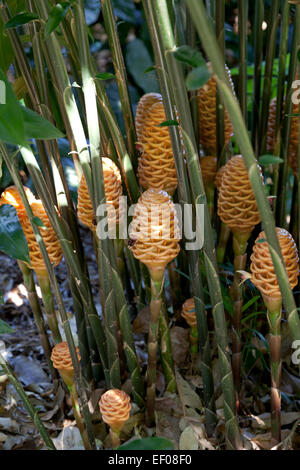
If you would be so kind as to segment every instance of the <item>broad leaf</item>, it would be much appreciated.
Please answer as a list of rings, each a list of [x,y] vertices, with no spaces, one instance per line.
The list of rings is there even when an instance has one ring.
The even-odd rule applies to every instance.
[[[5,25],[5,29],[15,28],[19,26],[24,25],[34,20],[38,20],[40,18],[35,13],[29,12],[24,12],[16,15],[9,20]]]
[[[14,207],[4,204],[6,205],[0,206],[0,250],[9,256],[13,258],[21,260],[26,262],[30,262],[28,246],[21,226]]]
[[[205,64],[205,60],[200,52],[193,48],[189,46],[185,46],[178,47],[174,53],[175,58],[179,61],[187,64],[195,68],[201,66]]]
[[[85,17],[87,25],[91,25],[97,21],[100,14],[101,8],[100,0],[84,0],[85,12]]]
[[[10,334],[15,332],[15,330],[13,329],[6,323],[2,320],[0,318],[0,335],[6,334]],[[0,299],[1,297],[2,293],[1,295],[0,293]],[[4,303],[2,302],[0,302],[0,303]]]
[[[113,5],[114,13],[117,17],[126,22],[134,24],[136,23],[135,9],[135,5],[133,0],[113,0]]]
[[[145,93],[154,92],[159,92],[159,88],[157,79],[155,71],[152,71],[146,74],[145,75],[145,70],[146,70],[153,66],[153,62],[148,51],[147,47],[141,39],[134,39],[127,44],[125,58],[129,73],[132,75],[136,83]]]
[[[23,114],[25,135],[26,139],[31,139],[33,138],[41,140],[48,140],[60,138],[64,136],[61,132],[48,121],[38,114],[28,108],[21,106]]]
[[[198,67],[192,70],[188,75],[186,79],[186,85],[189,91],[190,90],[196,90],[200,88],[207,83],[211,76],[211,73],[206,65],[205,64],[203,65]]]
[[[265,166],[282,163],[284,161],[279,157],[274,155],[268,154],[261,156],[258,160],[260,165]]]
[[[3,72],[0,69],[0,86],[2,81],[5,87],[5,103],[0,105],[0,140],[9,143],[16,145],[21,145],[25,141],[24,124],[24,120],[22,110],[10,84],[7,79]]]
[[[6,73],[13,60],[14,56],[14,55],[10,41],[10,40],[7,34],[4,30],[4,25],[1,19],[0,20],[0,69],[2,69]]]
[[[66,14],[70,6],[70,2],[63,2],[55,5],[51,10],[47,21],[45,27],[45,37],[48,37],[59,25],[62,20]]]
[[[116,450],[174,450],[174,446],[172,442],[165,438],[159,437],[148,437],[150,438],[138,439],[134,440],[128,443],[126,443],[118,447]]]

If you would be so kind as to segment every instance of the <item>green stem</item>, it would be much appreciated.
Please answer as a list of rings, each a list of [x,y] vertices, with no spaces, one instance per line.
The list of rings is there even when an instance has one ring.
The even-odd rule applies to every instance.
[[[24,404],[30,416],[37,428],[48,450],[56,450],[55,446],[38,414],[37,410],[34,408],[29,399],[21,384],[17,379],[9,366],[0,352],[0,364],[2,369],[9,378],[10,381],[14,387]]]
[[[48,274],[46,270],[36,271],[36,274],[39,286],[40,286],[47,320],[50,329],[52,333],[53,339],[56,344],[62,341],[61,335],[59,329],[51,291],[51,287],[49,278]]]
[[[151,281],[151,292],[150,315],[150,319],[148,339],[148,355],[147,378],[147,390],[146,413],[146,421],[148,426],[154,425],[155,420],[155,409],[156,387],[156,373],[157,361],[158,343],[159,321],[162,303],[162,299],[161,295],[164,281],[163,272],[158,276],[154,275],[150,271]]]
[[[269,339],[270,355],[271,385],[271,435],[276,445],[281,441],[281,394],[280,390],[282,362],[280,357],[281,345],[281,341],[280,326],[282,313],[281,298],[276,302],[274,298],[271,299],[264,297],[265,303],[268,310],[267,314],[270,331]]]
[[[253,99],[252,122],[252,144],[255,149],[255,153],[257,158],[259,155],[259,120],[260,110],[261,88],[262,56],[263,58],[263,31],[262,27],[264,16],[264,0],[255,0],[255,15],[253,27],[254,31],[254,65],[255,63],[254,72]]]
[[[162,302],[162,306],[159,318],[159,339],[160,345],[161,361],[163,369],[166,387],[165,390],[170,393],[175,393],[177,388],[176,383],[176,379],[174,369],[170,331],[168,321],[168,315],[167,310],[165,306],[165,302]]]
[[[239,48],[239,100],[243,117],[246,124],[247,124],[247,63],[247,48],[248,26],[248,0],[238,0],[238,26]]]
[[[233,331],[232,354],[232,363],[234,383],[238,402],[238,396],[240,388],[241,363],[242,359],[241,325],[243,300],[243,291],[240,285],[240,273],[237,271],[245,270],[247,259],[246,248],[247,250],[247,241],[252,233],[241,233],[234,231],[233,236],[234,264],[234,279],[231,292],[233,299],[233,312],[232,327]]]
[[[223,264],[225,256],[227,244],[230,236],[231,231],[227,225],[222,222],[221,223],[221,227],[219,239],[217,249],[217,261],[219,264]]]
[[[123,56],[115,20],[111,0],[101,0],[103,18],[106,31],[112,56],[120,98],[124,119],[125,128],[129,152],[129,153],[136,169],[137,164],[136,143],[136,135],[133,115],[128,86],[128,80]]]
[[[27,291],[28,299],[30,305],[33,313],[35,322],[38,330],[40,340],[48,365],[51,375],[54,381],[56,381],[58,377],[56,370],[53,366],[51,359],[51,347],[48,336],[46,330],[46,326],[44,321],[42,312],[38,297],[36,292],[32,269],[31,271],[23,261],[18,261],[18,264],[23,276],[24,284]]]
[[[221,94],[217,88],[216,95],[216,125],[217,141],[217,145],[218,167],[225,163],[224,142],[225,144],[225,114],[224,103]],[[215,6],[216,14],[216,35],[225,63],[225,2],[226,1],[222,0],[217,1]]]

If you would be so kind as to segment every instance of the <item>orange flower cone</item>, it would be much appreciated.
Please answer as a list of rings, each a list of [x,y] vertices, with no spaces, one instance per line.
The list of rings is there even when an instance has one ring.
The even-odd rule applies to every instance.
[[[162,102],[155,102],[148,111],[146,118],[142,127],[140,142],[142,149],[138,164],[138,175],[140,184],[144,189],[148,189],[152,188],[166,190],[171,196],[175,191],[178,184],[176,171],[170,135],[168,127],[159,127],[159,124],[166,121],[164,107]]]
[[[157,103],[162,101],[162,97],[161,94],[157,93],[147,93],[141,97],[138,103],[135,119],[136,132],[137,134],[138,142],[140,142],[141,137],[145,122],[147,118],[149,110],[153,104]]]
[[[251,257],[251,279],[255,286],[260,290],[267,308],[267,314],[270,331],[269,339],[270,355],[271,385],[271,434],[274,445],[281,441],[281,394],[280,390],[281,376],[281,360],[280,356],[281,346],[281,337],[280,328],[282,312],[282,299],[281,294],[268,245],[265,237],[265,233],[261,232],[254,245]],[[291,288],[292,289],[298,284],[299,268],[299,259],[296,245],[290,233],[281,228],[276,228],[277,235]]]
[[[7,204],[14,206],[16,209],[18,217],[28,244],[31,265],[27,265],[37,272],[45,272],[46,268],[37,242],[24,206],[16,187],[11,186],[2,193],[0,200],[0,205]],[[40,232],[44,241],[51,262],[55,267],[61,262],[62,256],[62,250],[59,242],[49,220],[41,201],[40,200],[36,200],[30,189],[25,187],[25,192],[32,210],[35,217],[40,218],[47,229],[40,228]]]
[[[65,383],[68,387],[72,387],[74,380],[74,369],[69,349],[67,342],[61,342],[56,344],[52,350],[51,359],[53,363],[54,368],[58,370]],[[78,347],[76,350],[79,362],[80,360],[80,356]]]
[[[221,186],[222,180],[226,165],[224,165],[220,167],[217,172],[216,175],[214,182],[215,185],[218,190]]]
[[[198,112],[199,124],[200,142],[203,146],[208,154],[216,154],[217,146],[216,110],[216,90],[217,92],[216,80],[213,75],[206,84],[198,90]],[[228,144],[233,134],[233,130],[228,113],[225,109],[225,144]],[[225,66],[228,77],[233,90],[234,92],[234,88],[230,72],[227,66]]]
[[[118,224],[122,215],[119,206],[119,197],[122,196],[122,188],[121,175],[119,169],[112,160],[104,156],[102,160],[104,181],[105,193],[107,208],[107,214],[109,226],[112,227],[116,224]],[[93,206],[89,195],[88,188],[83,174],[78,189],[78,202],[77,211],[79,220],[85,225],[90,228],[91,231],[95,232],[97,227],[96,220],[94,213]]]
[[[119,435],[122,429],[129,418],[131,409],[130,397],[123,391],[116,389],[111,389],[104,393],[101,397],[99,404],[100,410],[102,417],[103,421],[109,425],[110,429],[110,434],[112,442],[114,448],[119,446],[120,442]]]

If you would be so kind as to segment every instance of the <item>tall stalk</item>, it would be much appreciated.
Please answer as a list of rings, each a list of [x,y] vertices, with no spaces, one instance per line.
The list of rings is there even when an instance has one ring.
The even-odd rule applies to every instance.
[[[101,0],[102,10],[106,32],[107,34],[115,70],[117,82],[124,119],[125,128],[129,153],[133,162],[135,169],[137,165],[136,144],[136,140],[137,140],[132,109],[128,87],[128,82],[125,65],[115,20],[111,0]]]
[[[244,120],[247,126],[247,65],[247,48],[248,26],[248,0],[238,0],[238,25],[239,47],[239,89],[238,95],[242,113]]]
[[[225,116],[224,103],[220,94],[219,90],[217,88],[216,97],[216,122],[217,144],[218,168],[226,163],[226,157],[224,152],[225,132]],[[224,58],[225,63],[225,0],[220,0],[216,2],[215,9],[215,13],[216,17],[215,21],[216,27],[216,35],[220,49]]]
[[[257,158],[259,155],[259,121],[260,111],[261,89],[262,58],[263,56],[263,36],[264,36],[262,27],[264,16],[264,0],[255,0],[255,14],[253,26],[254,34],[254,75],[253,96],[252,119],[252,144]]]
[[[152,2],[144,1],[143,3],[149,27],[157,65],[161,91],[163,96],[166,115],[167,119],[176,119],[175,108],[175,103],[179,116],[180,122],[183,123],[185,118],[183,114],[188,113],[191,132],[193,132],[193,126],[189,110],[188,100],[183,80],[177,83],[176,90],[174,85],[171,80],[179,73],[177,69],[169,69],[172,56],[171,50],[175,49],[175,41],[172,32],[165,1],[159,2]],[[188,254],[191,273],[192,287],[194,297],[199,333],[199,338],[201,358],[201,370],[203,378],[204,388],[204,396],[206,412],[206,425],[208,433],[211,433],[215,425],[215,414],[214,391],[208,331],[205,309],[204,296],[201,276],[199,266],[199,254],[195,251],[189,251]],[[188,204],[191,200],[190,188],[188,183],[187,174],[182,155],[182,150],[179,132],[175,127],[170,127],[169,130],[171,138],[178,180],[178,187],[179,197],[181,204]],[[181,106],[177,106],[178,102],[173,99],[181,93],[185,94],[185,102],[184,113]],[[205,201],[205,191],[203,186],[202,191],[202,197]],[[179,79],[182,78],[182,72]]]
[[[204,6],[202,1],[194,0],[187,0],[191,12],[204,48],[212,63],[217,82],[220,88],[234,128],[235,134],[243,156],[257,204],[266,235],[267,240],[284,304],[287,313],[290,330],[294,339],[300,339],[300,323],[296,306],[287,275],[275,229],[274,219],[259,172],[254,154],[249,138],[247,130],[244,124],[239,106],[234,97],[224,70],[221,55],[216,40],[207,20]]]

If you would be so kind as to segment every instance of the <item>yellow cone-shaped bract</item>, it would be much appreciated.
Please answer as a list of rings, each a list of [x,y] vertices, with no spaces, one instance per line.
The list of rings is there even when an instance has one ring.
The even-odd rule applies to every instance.
[[[251,280],[264,296],[271,298],[281,297],[280,289],[277,280],[271,256],[264,232],[261,232],[256,241],[253,247],[253,251],[251,257]],[[290,284],[292,289],[297,285],[299,273],[299,260],[297,248],[292,236],[287,230],[280,228],[276,228],[277,235]]]
[[[114,432],[119,433],[129,418],[130,414],[131,407],[130,398],[125,392],[117,389],[111,389],[104,393],[101,397],[99,404],[101,414],[104,422],[107,423]]]
[[[121,175],[119,170],[115,163],[110,159],[104,156],[102,159],[105,193],[108,221],[109,227],[119,223],[121,215],[119,204],[119,197],[122,196],[122,190]],[[82,175],[78,191],[78,202],[77,211],[79,220],[93,231],[96,231],[96,227],[97,225],[92,203],[90,198],[88,189],[84,175]]]
[[[156,189],[150,189],[142,194],[135,208],[132,222],[130,228],[131,249],[135,257],[145,264],[149,270],[163,270],[169,262],[171,262],[178,254],[180,250],[179,242],[180,238],[179,226],[175,207],[169,195],[164,191]]]
[[[30,259],[31,263],[30,267],[36,271],[45,271],[46,269],[44,262],[29,219],[26,213],[26,211],[16,187],[12,186],[6,189],[2,194],[0,200],[0,205],[7,204],[14,206],[16,209],[18,217],[28,244]],[[62,256],[62,250],[59,242],[49,220],[41,201],[36,199],[29,188],[24,187],[24,189],[33,213],[35,217],[40,218],[44,226],[40,228],[40,232],[44,241],[51,262],[55,267],[61,262]]]
[[[162,122],[166,121],[164,107],[162,102],[156,102],[149,109],[141,130],[140,144],[142,148],[138,163],[138,175],[140,185],[145,189],[155,188],[164,190],[172,195],[176,189],[178,184],[174,158],[173,153],[169,130],[167,126],[159,127]]]
[[[238,155],[231,158],[225,166],[219,191],[218,200],[218,214],[222,221],[232,230],[241,233],[246,233],[251,232],[256,225],[260,222],[260,218],[254,194],[248,176],[247,170],[241,155]]]
[[[74,369],[69,349],[67,342],[61,342],[56,344],[52,350],[51,359],[53,363],[53,367],[57,369],[60,373],[63,379],[67,386],[72,386],[74,379]],[[79,362],[81,360],[78,347],[76,350]]]
[[[159,102],[162,102],[162,98],[161,94],[157,93],[147,93],[141,97],[138,103],[135,119],[135,123],[137,135],[138,142],[140,142],[141,137],[145,122],[146,119],[148,115],[148,113],[152,105]]]
[[[208,153],[216,154],[217,142],[216,111],[216,90],[217,92],[216,80],[213,75],[206,84],[198,90],[198,94],[197,98],[198,104],[198,112],[199,126],[200,142]],[[225,145],[229,142],[233,134],[233,128],[229,118],[228,112],[225,109]],[[228,77],[233,90],[234,92],[234,88],[230,72],[227,66],[225,66]]]

